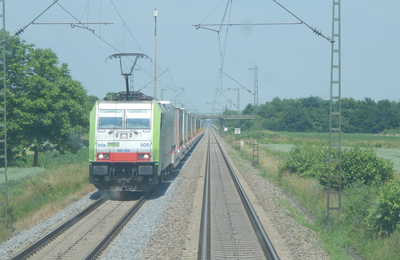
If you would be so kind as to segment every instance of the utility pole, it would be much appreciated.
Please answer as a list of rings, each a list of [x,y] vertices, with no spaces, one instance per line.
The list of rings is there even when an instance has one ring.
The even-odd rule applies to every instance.
[[[341,212],[341,135],[341,52],[340,48],[341,48],[340,5],[340,0],[333,0],[332,30],[331,53],[331,73],[330,96],[330,112],[329,135],[328,173],[327,198],[327,220],[329,219],[330,211],[335,210]],[[338,189],[333,188],[333,181],[338,184]],[[332,173],[336,168],[338,171]]]
[[[240,114],[240,88],[225,88],[228,90],[232,90],[237,91],[237,113]]]
[[[162,102],[164,99],[163,95],[164,91],[167,91],[167,88],[161,88],[161,98]]]
[[[254,70],[254,114],[257,115],[258,111],[258,68],[257,66],[254,68],[248,69],[250,70]]]
[[[3,96],[2,101],[0,98],[0,103],[4,103],[0,107],[0,163],[0,176],[3,175],[4,181],[4,185],[0,185],[0,212],[4,211],[4,216],[0,216],[0,222],[8,223],[8,191],[7,168],[7,146],[6,107],[6,71],[5,48],[6,43],[5,32],[5,0],[0,0],[1,7],[0,14],[1,27],[3,36],[2,39],[1,50],[2,56],[1,54],[0,65],[2,67],[2,71],[0,77],[2,80],[3,86],[2,90],[0,87],[0,97]],[[5,210],[1,210],[4,206]]]
[[[157,68],[156,51],[156,41],[157,31],[156,27],[157,21],[158,12],[157,9],[155,9],[153,14],[154,16],[154,98],[157,98]]]
[[[257,66],[253,69],[255,70],[254,81],[254,101],[255,111],[255,115],[257,115],[258,111],[258,68]]]

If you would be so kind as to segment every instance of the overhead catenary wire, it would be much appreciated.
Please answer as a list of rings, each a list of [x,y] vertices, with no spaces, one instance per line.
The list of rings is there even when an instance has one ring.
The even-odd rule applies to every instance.
[[[122,22],[125,30],[126,28],[132,38],[135,42],[140,50],[144,53],[146,53],[145,52],[127,25],[123,17],[119,11],[113,0],[110,0],[110,2],[118,15],[118,16]],[[136,65],[149,76],[152,77],[152,74],[144,69],[140,65]],[[163,85],[166,86],[163,82],[159,81],[159,76],[160,76],[169,70],[167,68],[162,74],[157,77],[156,78],[157,82],[159,82]],[[152,82],[154,82],[154,79],[152,79],[149,83],[145,85],[142,89],[144,88]],[[96,34],[95,35],[104,41],[104,39]],[[128,57],[126,58],[132,62],[134,62]],[[153,60],[150,60],[151,63],[153,63]],[[158,68],[161,70],[161,68],[157,67]],[[113,49],[117,50],[116,48]]]
[[[144,51],[132,33],[129,28],[130,27],[127,27],[125,22],[122,16],[115,5],[113,1],[114,0],[110,0],[110,1],[118,15],[123,23],[124,27],[125,28],[127,29],[131,36],[138,46],[141,51],[144,52]]]
[[[299,25],[303,23],[303,21],[297,22],[287,22],[265,23],[230,23],[230,19],[232,11],[232,0],[228,0],[225,9],[221,22],[217,24],[201,24],[205,19],[200,23],[193,25],[197,29],[204,29],[216,32],[218,36],[218,42],[220,57],[220,69],[218,86],[222,89],[222,74],[226,75],[235,82],[245,89],[250,93],[254,95],[254,93],[250,91],[241,84],[234,79],[223,71],[227,45],[228,37],[229,27],[234,26],[240,26],[238,25],[247,26],[252,25],[256,26],[275,25]],[[221,45],[221,34],[223,26],[227,27],[226,28],[225,42]],[[214,101],[218,100],[218,95],[215,95]],[[218,27],[218,29],[208,28],[209,27]],[[226,18],[229,21],[225,22]],[[222,3],[220,2],[218,6]],[[213,12],[216,9],[214,8]]]
[[[221,35],[221,30],[223,26],[227,13],[229,7],[228,23],[230,20],[230,19],[232,8],[232,0],[228,0],[227,3],[224,14],[219,27],[218,34],[218,38],[221,64],[221,71],[223,68],[225,58],[227,43],[229,27],[227,27],[226,32],[224,45],[223,46],[221,50],[221,39],[220,37]]]
[[[141,88],[137,91],[139,91],[145,88],[155,80],[153,79],[150,81]],[[170,69],[166,69],[165,71],[158,75],[157,76],[155,79],[159,78],[159,77],[168,71]]]
[[[125,21],[115,4],[113,0],[110,0],[110,1],[118,15],[120,19],[123,23],[124,28],[126,28],[129,33],[139,48],[144,54],[145,52],[142,48],[137,40],[127,25]],[[159,81],[159,77],[156,77],[155,80],[168,88],[171,88],[164,84],[163,82]],[[140,68],[148,75],[151,76],[153,75],[142,68],[143,67],[137,66]],[[145,85],[145,87],[152,82],[154,82],[154,79]],[[161,74],[163,74],[167,71],[169,71],[169,69],[167,69]],[[157,66],[157,69],[163,70],[163,69]],[[153,59],[149,62],[154,63]],[[172,75],[170,73],[170,75],[172,79]]]
[[[17,31],[11,38],[11,39],[19,35],[24,32],[24,30],[32,24],[41,16],[47,11],[55,4],[59,1],[57,0],[56,0],[41,13],[29,23],[25,26]]]
[[[275,0],[273,0],[273,1],[289,13],[297,19],[303,24],[305,25],[309,28],[318,36],[320,36],[324,38],[332,43],[335,41],[326,36],[320,31],[313,27],[309,25],[293,13],[290,11],[285,7],[281,4]]]
[[[301,22],[276,22],[272,23],[236,23],[218,24],[194,24],[193,27],[194,25],[196,29],[205,29],[213,31],[218,32],[218,30],[211,29],[204,27],[207,26],[211,27],[214,26],[221,26],[219,25],[228,26],[256,26],[275,25],[299,25],[303,23]]]
[[[248,91],[249,93],[254,94],[254,93],[245,87],[229,75],[225,72],[221,70],[221,72],[227,76],[236,83],[244,89]]]
[[[79,22],[79,23],[83,25],[82,29],[86,29],[92,32],[92,34],[99,38],[101,40],[116,51],[118,52],[122,52],[121,51],[112,45],[100,36],[96,34],[94,30],[90,29],[89,27],[84,25],[80,20],[70,13],[67,9],[62,6],[57,2],[58,5],[68,14],[74,19]]]
[[[22,33],[31,25],[37,25],[52,24],[59,25],[70,24],[72,28],[76,28],[75,27],[88,30],[95,36],[105,43],[107,45],[117,52],[122,53],[123,52],[102,37],[101,34],[97,34],[95,30],[89,27],[88,25],[101,24],[105,25],[114,23],[99,22],[101,23],[93,23],[87,22],[85,23],[81,21],[87,11],[87,19],[89,19],[89,4],[90,0],[88,0],[86,4],[84,13],[82,15],[80,20],[75,16],[63,6],[59,2],[59,0],[53,0],[53,3],[50,5],[30,22],[25,26],[18,30],[11,38],[18,36]],[[43,22],[39,23],[36,22],[40,17],[56,4],[77,22],[57,22],[47,23]],[[123,23],[124,28],[126,28],[130,35],[136,43],[140,50],[144,53],[144,51],[135,37],[129,28],[126,24],[123,17],[114,3],[113,0],[109,0],[113,6],[119,17]],[[152,77],[152,73],[149,72],[139,65],[137,66],[148,75]],[[166,85],[158,79],[160,77],[157,77],[156,80],[168,88],[171,88]],[[100,15],[100,21],[101,19],[101,13]],[[172,77],[171,73],[170,75],[171,79]],[[153,79],[151,82],[155,81]]]
[[[221,89],[216,89],[217,92],[224,97],[231,103],[229,104],[233,104],[235,107],[239,107],[234,103],[227,97],[223,94]]]

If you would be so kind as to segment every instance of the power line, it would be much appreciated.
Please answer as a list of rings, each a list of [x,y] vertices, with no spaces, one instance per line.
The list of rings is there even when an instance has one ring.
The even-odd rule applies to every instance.
[[[126,27],[131,36],[134,40],[138,46],[141,51],[144,52],[144,51],[141,47],[137,40],[136,39],[133,35],[129,28],[130,27],[127,27],[125,22],[120,13],[116,7],[113,1],[111,0],[110,1],[112,4],[114,8],[124,25],[124,27]]]
[[[41,16],[55,4],[59,1],[57,0],[56,0],[41,13],[34,19],[29,23],[25,26],[17,31],[11,38],[11,39],[19,35],[24,32],[25,29],[32,24]]]
[[[206,19],[211,15],[211,13],[215,11],[216,8],[217,10],[217,7],[221,5],[221,3],[225,0],[221,0],[215,8],[200,22],[202,22]]]
[[[248,91],[249,93],[254,94],[254,93],[245,87],[229,75],[223,71],[221,69],[221,72],[227,76],[232,80],[239,85],[244,89]]]
[[[93,22],[93,23],[88,22],[84,23],[76,17],[69,11],[58,2],[60,0],[54,0],[54,2],[50,5],[42,12],[30,22],[25,26],[18,30],[11,38],[13,38],[19,35],[25,31],[31,24],[36,25],[47,25],[51,24],[58,25],[65,25],[69,24],[73,28],[77,27],[78,28],[85,29],[89,31],[98,38],[118,53],[123,53],[119,49],[110,43],[101,36],[96,33],[94,29],[92,29],[87,25],[101,24],[103,25],[114,24],[112,23],[101,22],[97,23]],[[37,23],[35,21],[51,8],[56,4],[77,22],[53,22],[49,23],[43,22]],[[124,28],[126,28],[131,36],[134,40],[138,46],[140,50],[144,51],[125,22],[121,14],[112,0],[110,1],[122,22],[123,22]],[[139,68],[150,76],[152,76],[152,74],[148,72],[138,65]],[[85,7],[85,11],[89,12],[88,10],[89,0]],[[166,86],[164,83],[159,81],[162,85]],[[127,59],[133,62],[129,57]],[[82,18],[84,15],[82,13]],[[154,62],[151,60],[152,64]],[[158,82],[158,77],[156,79]],[[155,81],[153,79],[151,82]]]
[[[215,30],[211,29],[205,27],[207,26],[211,27],[214,26],[221,26],[219,25],[228,26],[256,26],[275,25],[299,25],[303,23],[301,22],[277,22],[273,23],[236,23],[218,24],[195,24],[191,26],[195,26],[196,29],[205,29],[214,31],[218,32],[218,30]]]
[[[232,9],[232,4],[228,4],[233,2],[231,1],[233,0],[228,0],[224,14],[219,27],[218,34],[218,39],[220,55],[221,63],[221,71],[223,68],[226,51],[227,41],[228,37],[228,33],[229,27],[227,27],[226,32],[225,40],[224,45],[222,50],[221,48],[221,40],[220,35],[221,29],[227,13],[228,8],[230,7],[229,11],[228,22],[230,21],[230,17]]]
[[[324,38],[332,43],[335,41],[326,36],[320,31],[313,27],[309,25],[302,20],[293,13],[286,8],[278,2],[275,0],[273,0],[274,2],[280,6],[289,13],[297,19],[302,23],[312,30],[317,36],[320,36]]]

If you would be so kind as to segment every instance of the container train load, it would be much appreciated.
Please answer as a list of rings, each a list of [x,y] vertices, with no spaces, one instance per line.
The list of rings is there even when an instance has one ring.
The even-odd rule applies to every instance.
[[[200,138],[204,133],[203,121],[188,112],[183,108],[176,107],[168,101],[161,101],[138,92],[121,91],[111,100],[97,101],[92,110],[90,116],[89,159],[89,181],[101,191],[111,191],[144,192],[155,187],[159,181],[175,167],[176,167],[191,148]]]

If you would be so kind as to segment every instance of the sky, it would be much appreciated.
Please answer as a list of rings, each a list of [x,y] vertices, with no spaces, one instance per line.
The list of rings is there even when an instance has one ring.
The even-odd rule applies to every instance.
[[[258,103],[262,104],[275,98],[288,99],[317,96],[329,101],[330,95],[331,53],[331,43],[323,37],[315,35],[305,24],[300,24],[293,14],[328,37],[332,38],[332,11],[333,1],[309,0],[298,1],[276,0],[292,13],[292,15],[272,0],[257,1],[213,0],[192,1],[184,0],[60,0],[24,30],[20,37],[37,48],[50,49],[56,53],[60,61],[68,64],[72,78],[82,83],[88,94],[102,98],[109,92],[125,91],[125,82],[118,59],[106,59],[111,55],[119,53],[143,53],[150,58],[139,58],[130,81],[133,89],[154,97],[153,70],[155,62],[157,67],[157,99],[169,100],[195,113],[219,113],[225,108],[237,110],[237,90],[240,94],[240,110],[254,101],[255,68],[258,68]],[[370,1],[341,1],[341,97],[362,100],[367,97],[377,101],[382,99],[400,102],[400,1],[396,0]],[[52,4],[54,0],[5,0],[6,30],[13,34],[31,22]],[[123,59],[124,71],[132,67],[132,60]],[[77,22],[92,23],[85,25],[91,30],[70,25]],[[248,25],[258,23],[286,23],[278,25]],[[207,24],[234,24],[227,26],[211,26]],[[155,8],[158,12],[155,24],[154,12]],[[156,24],[157,36],[155,41],[154,30]],[[201,28],[196,29],[196,24],[201,24]]]

